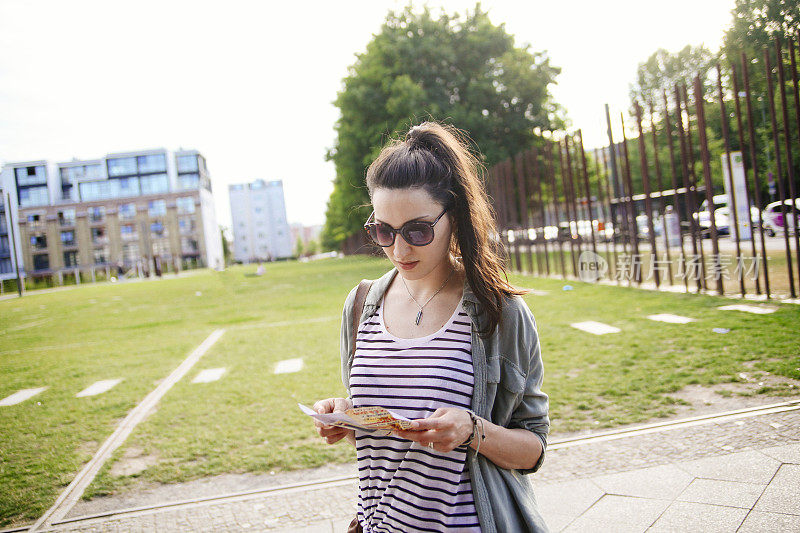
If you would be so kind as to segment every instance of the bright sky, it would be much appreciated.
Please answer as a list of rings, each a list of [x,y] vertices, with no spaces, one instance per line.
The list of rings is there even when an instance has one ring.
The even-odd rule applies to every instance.
[[[338,110],[332,105],[347,69],[379,29],[389,9],[401,10],[407,1],[377,0],[269,2],[265,1],[188,1],[138,0],[134,2],[2,0],[0,10],[0,163],[44,159],[56,161],[96,158],[111,152],[156,148],[196,148],[204,154],[211,172],[219,224],[230,226],[228,185],[258,179],[283,179],[289,222],[322,224],[335,168],[323,158],[333,144]],[[495,24],[503,23],[517,41],[548,52],[553,64],[563,68],[553,95],[566,108],[574,126],[582,128],[588,147],[605,143],[604,104],[609,103],[615,116],[628,107],[628,85],[634,80],[636,67],[660,46],[674,52],[688,44],[703,44],[716,51],[730,22],[734,0],[577,0],[560,2],[488,0],[481,4]],[[461,12],[476,5],[471,1],[428,1],[430,8]]]

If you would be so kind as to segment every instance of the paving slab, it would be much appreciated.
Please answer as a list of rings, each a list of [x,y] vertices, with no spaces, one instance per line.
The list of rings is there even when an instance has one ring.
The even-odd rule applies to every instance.
[[[47,387],[41,387],[37,388],[25,389],[16,392],[5,398],[0,401],[0,406],[10,406],[18,404],[27,400],[39,394],[47,389]]]
[[[722,455],[681,463],[677,466],[690,474],[699,478],[768,484],[781,465],[780,462],[756,451],[746,451]]]
[[[588,510],[566,527],[563,531],[568,532],[584,532],[613,531],[617,533],[641,533],[661,515],[670,504],[670,500],[659,500],[626,496],[606,495]]]
[[[739,508],[687,502],[673,502],[647,531],[648,533],[667,532],[688,532],[721,533],[735,532],[742,523],[748,513],[748,510]]]
[[[86,397],[98,395],[106,392],[110,390],[122,381],[122,379],[111,379],[107,380],[101,380],[95,382],[83,390],[76,394],[76,397]]]
[[[292,358],[294,359],[283,360],[278,362],[275,367],[274,372],[276,374],[288,373],[292,373],[300,371],[303,367],[303,358]]]
[[[766,512],[756,511],[751,511],[740,528],[736,533],[768,533],[800,531],[800,516]]]
[[[766,489],[753,510],[761,511],[800,515],[800,465],[784,464],[780,468],[774,478]]]
[[[760,450],[760,452],[783,463],[800,464],[800,444],[788,444],[786,445],[772,447]]]
[[[695,321],[695,319],[683,316],[673,314],[665,313],[649,315],[648,314],[647,318],[654,321],[659,321],[668,323],[679,324],[686,324]]]
[[[614,333],[619,333],[621,329],[610,325],[595,321],[584,321],[570,324],[571,327],[596,335],[600,335]]]
[[[730,506],[751,509],[765,490],[767,484],[748,483],[744,482],[701,479],[694,479],[690,485],[677,497],[678,501]]]
[[[673,500],[690,485],[694,478],[683,470],[671,465],[662,465],[653,467],[591,478],[602,490],[609,494],[647,498]]]
[[[549,524],[552,516],[562,516],[571,520],[579,516],[606,494],[593,480],[585,479],[548,484],[537,484],[534,480],[534,490],[539,508],[542,514],[547,516]],[[551,528],[556,528],[552,524]]]

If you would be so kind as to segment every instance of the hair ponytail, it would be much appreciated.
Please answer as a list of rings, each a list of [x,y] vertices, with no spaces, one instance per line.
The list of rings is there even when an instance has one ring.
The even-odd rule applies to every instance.
[[[468,148],[465,135],[455,128],[434,122],[425,122],[411,128],[402,141],[395,140],[385,147],[368,169],[366,181],[370,197],[377,188],[398,189],[419,187],[429,193],[433,199],[449,210],[454,221],[450,252],[455,256],[461,256],[467,281],[487,315],[486,327],[478,333],[484,338],[489,337],[500,323],[503,296],[526,294],[524,290],[515,289],[507,280],[502,246],[497,236],[495,217],[483,185],[481,164]]]

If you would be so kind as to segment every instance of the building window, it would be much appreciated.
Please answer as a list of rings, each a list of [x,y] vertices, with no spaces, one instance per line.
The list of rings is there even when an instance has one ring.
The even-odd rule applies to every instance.
[[[141,191],[142,195],[151,194],[156,194],[169,192],[169,182],[167,174],[157,174],[153,175],[145,176],[140,177]]]
[[[49,269],[49,258],[48,254],[35,254],[33,257],[34,266],[34,270],[45,270]]]
[[[152,155],[137,156],[137,160],[138,172],[141,174],[149,173],[166,172],[166,159],[164,154],[154,154]]]
[[[93,251],[93,258],[94,264],[98,265],[103,264],[108,262],[108,247],[101,247],[103,248],[98,248]]]
[[[195,228],[195,221],[193,217],[181,217],[178,222],[179,226],[179,230],[182,235],[190,234],[194,232]]]
[[[118,197],[123,197],[138,196],[140,193],[140,185],[138,177],[127,177],[115,180],[117,186],[116,195]]]
[[[0,236],[0,253],[5,254],[6,254],[10,253],[10,249],[8,237],[6,236]]]
[[[45,234],[38,234],[36,235],[31,235],[30,240],[31,247],[36,250],[39,250],[47,248],[47,240]]]
[[[135,175],[137,172],[137,163],[135,157],[127,157],[123,158],[107,159],[108,175],[111,177],[127,175]]]
[[[196,155],[182,155],[177,157],[177,170],[179,173],[184,172],[199,172],[198,159]]]
[[[77,251],[68,251],[63,253],[64,261],[64,267],[74,267],[78,266],[78,255]]]
[[[166,202],[163,200],[153,200],[148,203],[149,216],[153,217],[166,215]]]
[[[12,273],[13,269],[13,267],[11,259],[0,259],[0,273],[5,274]]]
[[[104,227],[91,228],[92,243],[97,244],[105,244],[107,241],[105,229]]]
[[[178,176],[180,189],[185,190],[195,190],[199,188],[199,174],[194,173],[190,174],[183,174]]]
[[[181,197],[176,199],[177,210],[179,214],[195,213],[195,201],[193,197]]]
[[[125,204],[120,204],[118,210],[119,220],[130,220],[135,219],[136,213],[136,208],[135,204],[131,203]]]
[[[120,226],[121,239],[125,240],[136,239],[137,235],[136,226],[133,224],[124,224]]]
[[[75,225],[75,209],[66,209],[58,212],[58,218],[60,226],[64,227],[71,226]]]
[[[107,181],[85,182],[79,184],[79,189],[81,200],[85,201],[102,200],[116,197],[119,193],[119,180],[114,180],[112,181]]]
[[[27,216],[27,222],[30,224],[35,224],[39,223],[41,219],[41,215],[39,214],[30,214],[28,215]]]
[[[40,187],[34,187],[18,188],[18,194],[19,206],[22,207],[45,205],[49,204],[49,198],[48,191],[46,186],[42,186]]]
[[[198,245],[197,240],[189,237],[181,237],[181,254],[193,254],[198,253]]]
[[[138,261],[139,257],[139,249],[137,243],[125,243],[122,248],[122,258],[124,263],[129,265],[134,264]]]
[[[47,183],[46,171],[44,166],[32,166],[28,167],[15,168],[16,180],[18,186],[39,185],[43,185]]]
[[[75,234],[74,230],[68,230],[66,231],[61,231],[60,236],[61,241],[62,245],[67,246],[75,246]]]
[[[60,170],[62,184],[71,183],[76,180],[93,179],[102,179],[106,176],[103,175],[101,164],[92,164],[90,165],[83,165],[66,167],[62,167]]]
[[[156,238],[161,238],[166,236],[166,231],[164,226],[162,222],[154,222],[150,224],[151,230],[151,234]]]
[[[105,214],[105,208],[102,206],[94,206],[88,208],[88,212],[90,221],[94,223],[103,221]]]
[[[0,233],[8,233],[7,223],[6,220],[5,215],[3,211],[0,211]]]

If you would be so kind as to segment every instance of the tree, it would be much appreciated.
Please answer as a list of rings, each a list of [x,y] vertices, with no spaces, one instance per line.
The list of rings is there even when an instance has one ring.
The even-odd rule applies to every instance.
[[[719,57],[703,45],[697,46],[686,45],[683,49],[674,54],[662,48],[658,49],[644,62],[639,64],[637,69],[636,82],[630,86],[630,96],[632,101],[637,100],[645,107],[649,101],[658,104],[662,99],[663,91],[672,92],[676,83],[691,88],[695,76],[699,74],[706,88],[706,93],[713,89],[713,80],[708,79],[708,72],[715,67]]]
[[[769,49],[773,63],[775,58],[773,48],[773,42],[775,38],[780,38],[784,44],[789,40],[794,40],[796,45],[800,28],[800,3],[796,0],[736,0],[734,9],[732,10],[733,22],[730,28],[725,34],[723,49],[730,61],[738,61],[740,52],[744,51],[749,58],[761,59],[764,47]]]
[[[229,229],[224,226],[219,226],[220,230],[221,238],[223,253],[224,262],[226,266],[232,264],[232,253],[230,249],[230,244],[226,236],[226,230]]]
[[[326,249],[335,249],[346,237],[359,231],[368,213],[368,197],[364,182],[365,170],[389,137],[399,135],[412,125],[426,119],[445,121],[467,131],[483,155],[485,164],[491,165],[515,153],[533,141],[535,128],[554,129],[562,125],[562,109],[553,102],[548,89],[561,69],[550,65],[547,54],[531,51],[529,46],[517,47],[503,25],[495,26],[478,5],[464,16],[441,14],[435,19],[427,7],[420,13],[414,13],[410,6],[399,13],[390,12],[381,29],[350,69],[335,103],[342,113],[336,124],[337,140],[328,154],[336,169],[334,188],[328,203],[321,245]]]

